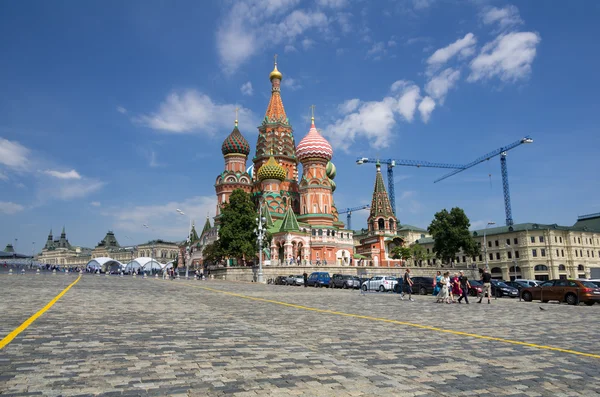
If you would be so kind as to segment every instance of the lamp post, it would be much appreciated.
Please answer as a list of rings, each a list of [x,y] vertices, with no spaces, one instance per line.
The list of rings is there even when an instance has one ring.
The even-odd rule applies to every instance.
[[[510,248],[512,252],[513,263],[514,269],[514,277],[515,281],[517,278],[517,262],[514,248],[510,245],[506,244],[505,245],[506,248]],[[521,301],[521,295],[519,290],[519,301]]]
[[[486,237],[486,233],[489,226],[494,225],[495,225],[495,222],[491,221],[489,222],[488,222],[485,229],[484,230],[484,243],[485,261],[485,266],[487,270],[489,268],[488,261],[487,244]]]
[[[262,216],[262,199],[259,204],[259,216],[260,217],[256,218],[257,228],[253,231],[257,234],[259,250],[259,261],[258,282],[263,283],[262,257],[263,241],[266,230],[265,226],[266,218]]]
[[[154,250],[155,240],[152,240],[151,256],[150,267],[149,272],[151,276],[152,272],[152,266],[154,259]],[[143,226],[147,229],[149,229],[155,232],[155,229],[152,228],[146,224],[143,224]]]
[[[186,273],[185,278],[189,280],[189,264],[191,257],[191,234],[192,222],[190,217],[190,225],[188,231],[188,236],[186,240],[186,252],[185,259]],[[176,208],[176,212],[185,217],[185,213],[181,210]]]

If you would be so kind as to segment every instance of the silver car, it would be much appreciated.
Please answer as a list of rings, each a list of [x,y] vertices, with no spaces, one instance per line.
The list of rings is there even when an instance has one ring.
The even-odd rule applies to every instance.
[[[289,275],[286,281],[287,286],[288,285],[294,285],[299,286],[304,285],[304,279],[303,275]]]

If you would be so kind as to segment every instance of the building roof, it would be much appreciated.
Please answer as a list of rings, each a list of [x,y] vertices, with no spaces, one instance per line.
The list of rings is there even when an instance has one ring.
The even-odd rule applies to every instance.
[[[287,174],[286,170],[277,162],[271,153],[269,160],[265,164],[261,166],[257,173],[257,176],[260,181],[267,179],[274,179],[282,181],[286,178]]]
[[[232,131],[224,141],[222,145],[222,155],[233,154],[242,154],[247,156],[250,152],[250,146],[248,142],[241,133],[238,128],[238,122],[236,119],[235,125]]]
[[[296,149],[296,157],[301,161],[311,158],[319,158],[324,159],[327,161],[331,160],[333,154],[333,150],[330,144],[316,129],[313,116],[310,129],[306,136],[301,140]]]
[[[285,124],[289,124],[282,101],[280,93],[280,86],[282,75],[277,69],[277,65],[275,62],[275,67],[273,71],[270,76],[271,81],[272,85],[272,93],[267,109],[265,116],[265,123],[273,123],[280,122]],[[272,74],[276,72],[276,75]]]
[[[405,224],[399,226],[398,231],[414,231],[427,233],[427,230],[416,226]]]
[[[577,222],[572,227],[575,228],[585,230],[596,231],[600,231],[600,213],[594,213],[596,214],[591,214],[579,216]]]
[[[389,198],[385,186],[381,172],[381,167],[378,161],[376,168],[376,177],[371,206],[370,211],[369,219],[378,217],[391,218],[396,219],[391,206]]]
[[[300,227],[291,206],[292,205],[288,206],[283,219],[281,225],[279,229],[280,232],[299,231]]]
[[[206,221],[201,234],[202,235],[208,232],[212,227],[210,223],[210,219],[207,215]]]
[[[97,247],[115,248],[119,248],[120,246],[115,236],[113,231],[109,230],[105,236],[103,240],[102,240],[98,243]]]

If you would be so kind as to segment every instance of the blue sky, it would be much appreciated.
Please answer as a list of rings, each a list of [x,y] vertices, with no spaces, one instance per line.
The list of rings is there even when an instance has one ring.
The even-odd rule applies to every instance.
[[[600,185],[598,177],[600,62],[596,41],[600,34],[600,3],[594,1],[538,3],[434,0],[387,1],[313,0],[248,0],[224,2],[169,1],[92,2],[3,2],[0,14],[0,184],[0,244],[17,241],[19,252],[42,247],[50,227],[58,234],[64,224],[72,244],[94,247],[111,228],[122,244],[139,243],[151,238],[184,239],[190,218],[175,213],[180,208],[201,224],[215,213],[214,181],[223,168],[220,145],[233,126],[235,106],[240,106],[240,129],[254,148],[258,126],[268,104],[273,56],[276,52],[283,77],[282,98],[298,144],[309,128],[309,105],[316,105],[316,125],[331,142],[338,171],[335,199],[339,209],[370,203],[376,167],[354,164],[358,156],[465,163],[529,134],[536,142],[509,151],[508,160],[514,222],[574,224],[578,215],[600,211]],[[505,223],[499,157],[434,185],[433,181],[448,170],[399,167],[395,169],[398,216],[401,222],[426,227],[438,209],[462,206],[476,228],[490,221]],[[368,211],[353,214],[353,227],[364,226]]]

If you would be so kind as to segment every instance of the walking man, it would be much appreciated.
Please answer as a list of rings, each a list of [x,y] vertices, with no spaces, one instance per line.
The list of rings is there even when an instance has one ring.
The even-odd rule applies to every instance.
[[[407,268],[403,278],[403,282],[404,292],[399,299],[403,300],[404,299],[404,295],[406,292],[409,296],[409,301],[414,301],[414,299],[412,299],[412,288],[413,282],[410,276],[410,269]]]
[[[461,295],[459,299],[458,298],[458,303],[461,303],[461,301],[464,297],[466,305],[467,304],[469,304],[468,299],[468,293],[470,286],[467,276],[464,275],[464,271],[460,271],[460,275],[459,280],[461,291]]]
[[[492,303],[491,302],[491,296],[492,292],[491,285],[491,279],[492,277],[490,273],[488,268],[485,268],[482,274],[481,279],[483,286],[482,294],[478,302],[478,303],[482,303],[482,299],[484,298],[486,293],[487,293],[488,300],[488,304]]]
[[[306,272],[306,270],[303,274],[304,287],[307,287],[307,282],[308,276]]]

